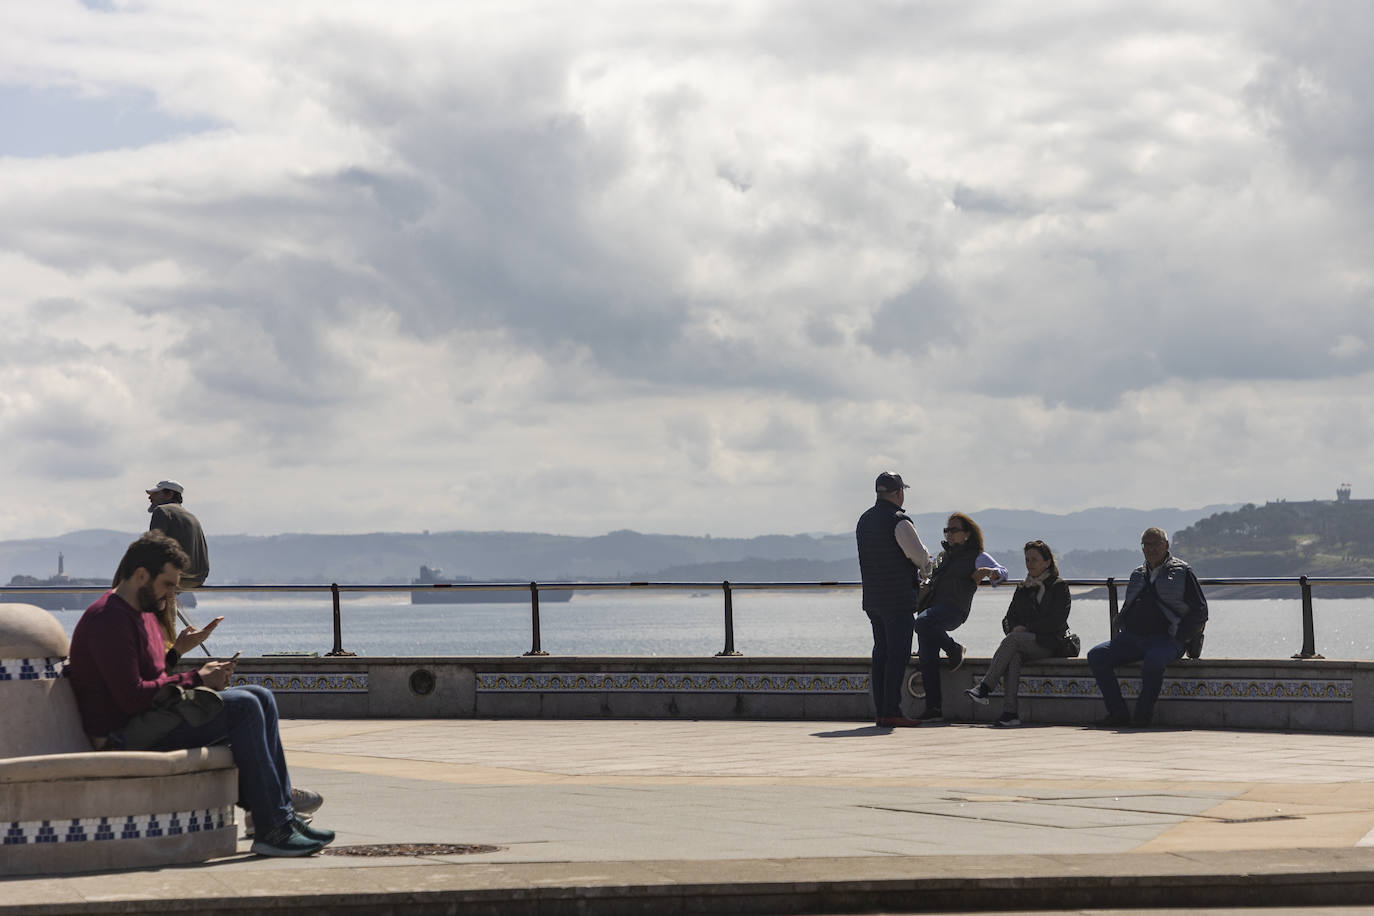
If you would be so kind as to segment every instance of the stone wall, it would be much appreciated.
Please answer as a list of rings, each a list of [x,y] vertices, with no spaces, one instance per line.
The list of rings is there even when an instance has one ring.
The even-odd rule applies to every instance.
[[[337,718],[660,718],[866,720],[873,715],[868,695],[868,659],[856,658],[399,657],[397,658],[239,659],[237,683],[260,683],[275,690],[283,716]],[[1155,720],[1158,725],[1374,732],[1374,662],[1205,659],[1180,661],[1169,668]],[[1088,723],[1104,715],[1101,699],[1084,659],[1060,659],[1023,667],[1020,710],[1023,721],[1067,724]],[[962,692],[986,669],[987,659],[971,659],[957,672],[942,675],[947,718],[988,722],[1000,713],[1000,693],[986,707],[973,704]],[[1137,667],[1122,668],[1123,689],[1130,701],[1138,684]],[[904,704],[909,713],[919,711],[922,701],[909,695]],[[908,678],[909,689],[920,690],[919,678]]]

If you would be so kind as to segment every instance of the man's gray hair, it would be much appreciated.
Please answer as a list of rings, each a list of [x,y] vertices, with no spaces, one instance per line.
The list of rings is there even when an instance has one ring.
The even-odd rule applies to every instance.
[[[1169,538],[1167,534],[1163,529],[1156,527],[1149,527],[1142,534],[1142,540],[1153,535],[1167,544],[1169,543]]]

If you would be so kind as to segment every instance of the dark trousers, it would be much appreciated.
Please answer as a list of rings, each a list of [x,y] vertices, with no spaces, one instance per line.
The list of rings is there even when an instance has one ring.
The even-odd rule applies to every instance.
[[[272,692],[262,687],[250,685],[223,689],[224,710],[205,725],[194,726],[184,723],[167,735],[154,749],[163,751],[219,744],[227,740],[238,770],[239,804],[252,813],[256,835],[260,837],[292,816],[289,777],[278,728],[278,711]]]
[[[877,718],[893,718],[902,716],[901,705],[903,682],[910,656],[913,637],[912,612],[888,612],[866,611],[871,623],[874,643],[870,681]]]
[[[1184,646],[1167,634],[1140,636],[1122,631],[1110,640],[1095,647],[1088,652],[1087,661],[1094,674],[1109,713],[1123,716],[1129,714],[1114,668],[1136,662],[1141,662],[1141,686],[1134,716],[1135,720],[1148,723],[1152,718],[1155,705],[1160,692],[1165,668],[1182,656]]]
[[[960,645],[947,634],[956,629],[967,619],[967,614],[943,605],[934,605],[915,616],[914,627],[920,659],[919,663],[925,690],[925,706],[930,709],[939,709],[942,705],[942,692],[940,678],[940,650],[950,654],[958,651]]]

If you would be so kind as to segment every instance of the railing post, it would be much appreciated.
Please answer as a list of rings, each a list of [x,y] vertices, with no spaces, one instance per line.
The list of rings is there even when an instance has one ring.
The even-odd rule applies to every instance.
[[[526,652],[524,656],[546,656],[550,654],[541,649],[541,637],[538,584],[532,580],[529,584],[531,599],[531,609],[532,647],[530,651]]]
[[[356,654],[345,650],[342,648],[341,627],[340,590],[338,583],[331,583],[333,628],[334,634],[333,649],[325,655],[328,657],[352,656]]]
[[[1297,659],[1321,659],[1325,657],[1316,652],[1315,645],[1314,619],[1311,586],[1306,575],[1298,577],[1301,591],[1302,609],[1303,642],[1301,652],[1291,657]]]
[[[732,590],[730,582],[727,580],[722,582],[722,586],[724,598],[724,616],[725,644],[723,650],[715,655],[717,657],[734,657],[741,656],[740,652],[736,651],[734,643],[733,616]]]
[[[1115,622],[1119,612],[1118,588],[1117,583],[1114,577],[1109,577],[1106,581],[1106,586],[1108,590],[1109,604],[1108,608],[1109,612],[1109,618],[1108,639],[1112,638],[1115,633]]]

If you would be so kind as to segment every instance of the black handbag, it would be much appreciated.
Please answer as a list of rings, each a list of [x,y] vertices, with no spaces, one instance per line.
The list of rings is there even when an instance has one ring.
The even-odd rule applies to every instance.
[[[1062,638],[1060,646],[1059,657],[1070,658],[1075,658],[1079,656],[1081,651],[1081,640],[1076,634],[1069,632]]]

